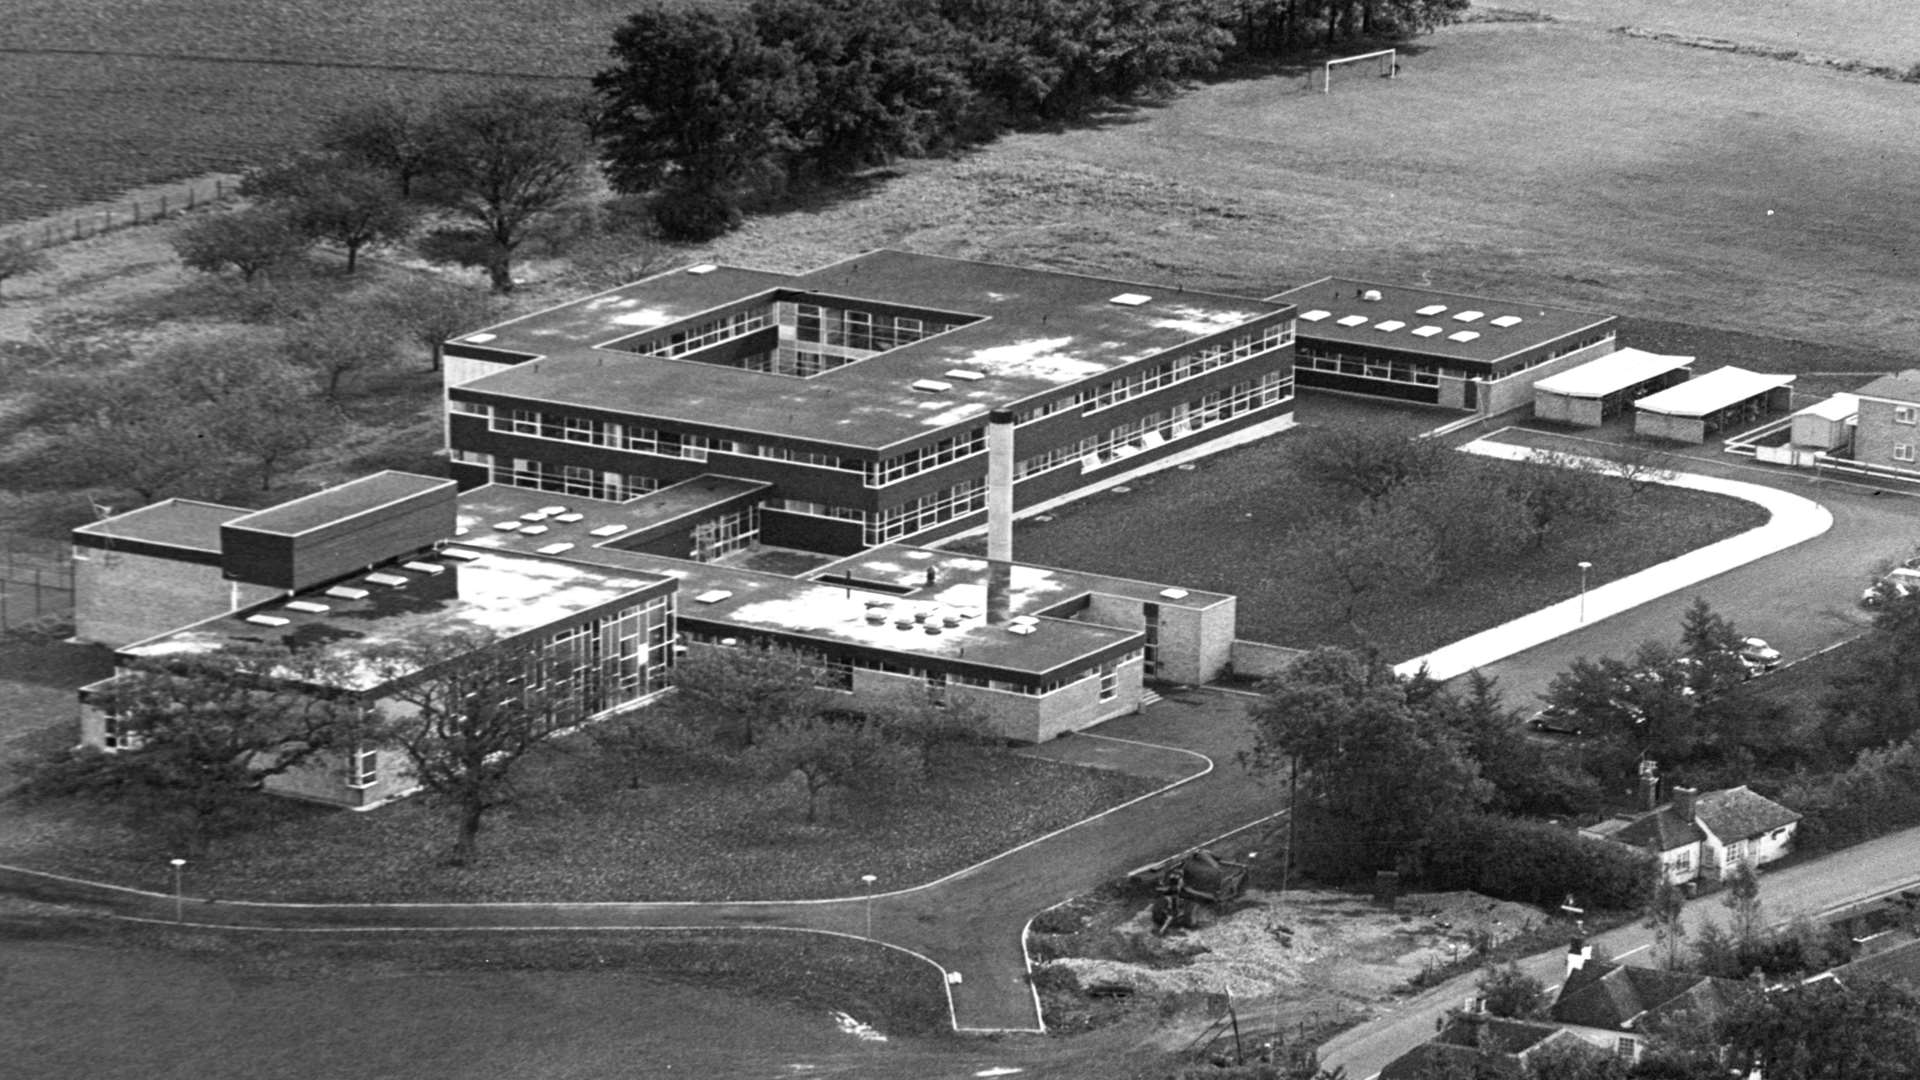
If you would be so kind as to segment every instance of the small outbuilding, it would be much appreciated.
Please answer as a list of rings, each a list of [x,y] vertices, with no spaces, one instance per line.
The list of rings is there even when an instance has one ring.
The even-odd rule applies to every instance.
[[[1823,451],[1832,451],[1848,446],[1852,440],[1852,428],[1860,409],[1859,399],[1855,394],[1839,393],[1796,412],[1791,419],[1791,445]]]
[[[1622,413],[1632,402],[1689,380],[1694,357],[1660,355],[1625,346],[1606,355],[1534,383],[1534,414],[1536,418],[1593,428]]]
[[[1795,376],[1761,374],[1729,365],[1641,399],[1635,403],[1635,430],[1637,434],[1697,444],[1725,429],[1754,422],[1771,413],[1788,410]]]

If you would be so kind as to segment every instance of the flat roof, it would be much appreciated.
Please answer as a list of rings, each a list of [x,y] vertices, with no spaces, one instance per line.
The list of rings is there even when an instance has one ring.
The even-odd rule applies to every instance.
[[[1881,376],[1854,392],[1860,396],[1907,402],[1920,402],[1920,372],[1912,370]]]
[[[492,484],[460,495],[458,548],[535,554],[559,544],[571,545],[546,557],[679,580],[679,617],[751,633],[776,634],[964,662],[1037,677],[1073,667],[1075,662],[1139,638],[1140,631],[1044,617],[1036,634],[1020,635],[985,624],[985,560],[928,549],[889,547],[832,566],[856,565],[856,576],[871,587],[819,580],[820,569],[803,578],[622,549],[615,546],[642,533],[637,523],[650,518],[644,504],[669,488],[621,505]],[[1082,574],[1016,565],[1011,596],[1015,613],[1037,613],[1087,591]],[[920,625],[903,632],[891,620],[899,614],[931,609],[973,612],[957,626],[929,636]],[[528,535],[523,527],[504,531],[493,526],[521,520],[520,515],[563,504],[583,516],[576,522],[540,521],[548,530]],[[869,601],[887,604],[892,615],[878,626],[867,620]],[[635,526],[600,537],[592,532],[629,522]],[[928,567],[935,568],[937,587],[923,588]],[[1185,602],[1222,596],[1194,593]]]
[[[564,621],[662,583],[662,577],[492,551],[468,560],[445,554],[387,564],[372,572],[383,580],[369,580],[366,574],[252,607],[127,646],[119,655],[150,658],[211,653],[238,646],[276,644],[298,651],[323,646],[344,665],[329,685],[353,691],[371,691],[409,673],[379,670],[372,661],[382,648],[461,636],[506,639]],[[249,620],[259,615],[277,621],[273,626]],[[289,602],[325,609],[303,610]],[[412,567],[439,567],[431,574]]]
[[[1683,417],[1701,417],[1794,382],[1796,376],[1763,374],[1728,365],[1636,401],[1636,410]]]
[[[1613,322],[1615,315],[1521,300],[1488,298],[1427,288],[1331,276],[1266,298],[1271,302],[1291,303],[1298,308],[1296,335],[1301,339],[1361,345],[1434,357],[1492,363],[1509,356]],[[1472,334],[1465,340],[1456,340],[1455,334]],[[1377,300],[1364,299],[1369,292],[1379,295]]]
[[[1077,382],[1288,310],[1283,303],[1052,271],[880,249],[805,274],[783,275],[731,267],[677,270],[456,339],[542,358],[468,382],[461,389],[532,402],[599,409],[682,424],[879,451],[1028,400],[1043,401]],[[861,301],[938,312],[973,320],[955,328],[806,379],[688,360],[644,356],[599,346],[644,332],[700,320],[698,315],[764,294],[770,303],[776,288],[799,300],[816,293],[822,305]],[[949,387],[933,393],[913,388],[922,379]],[[946,377],[954,368],[978,373],[978,380]]]
[[[1632,347],[1622,347],[1606,355],[1536,382],[1535,390],[1581,398],[1602,398],[1691,365],[1695,358],[1690,356],[1669,356],[1651,353]]]
[[[632,501],[612,502],[492,483],[459,494],[455,542],[463,546],[527,552],[565,542],[582,549],[628,541],[707,508],[770,488],[770,483],[708,474],[659,489]],[[522,516],[558,507],[558,512],[533,521]],[[510,531],[499,527],[511,523],[516,527]]]
[[[1835,421],[1843,421],[1856,417],[1859,407],[1859,399],[1857,395],[1848,393],[1836,393],[1828,398],[1799,410],[1793,416],[1810,416]]]
[[[294,536],[349,517],[369,512],[424,493],[454,486],[454,480],[392,470],[387,470],[360,478],[227,521],[226,526],[277,535]]]
[[[818,568],[808,576],[824,581],[837,581],[849,573],[858,581],[870,581],[908,590],[914,599],[943,604],[962,602],[958,599],[971,595],[983,604],[989,563],[984,557],[928,548],[887,545]],[[1072,599],[1091,593],[1114,595],[1165,606],[1200,610],[1233,600],[1232,596],[1080,571],[1016,563],[1010,601],[1013,614],[1039,614]],[[933,570],[933,586],[927,586],[927,570]]]
[[[74,533],[109,540],[128,540],[218,554],[222,551],[220,529],[223,524],[252,513],[249,509],[187,499],[176,498],[142,507],[75,528]]]

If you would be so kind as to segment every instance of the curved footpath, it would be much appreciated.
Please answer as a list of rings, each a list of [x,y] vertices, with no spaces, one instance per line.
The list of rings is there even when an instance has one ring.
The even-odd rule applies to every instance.
[[[1730,496],[1760,505],[1771,515],[1765,524],[1600,586],[1569,599],[1396,665],[1396,672],[1410,676],[1424,665],[1433,678],[1446,680],[1562,636],[1826,533],[1834,524],[1833,514],[1824,506],[1801,496],[1766,485],[1695,473],[1677,473],[1658,482],[1672,486]],[[1508,460],[1525,460],[1537,452],[1531,448],[1496,441],[1498,432],[1460,447],[1464,452]],[[1607,459],[1563,454],[1555,458],[1571,467],[1605,471],[1619,468]]]
[[[185,900],[184,922],[205,927],[284,932],[568,930],[575,931],[725,930],[823,933],[864,940],[912,953],[940,970],[957,1031],[1044,1031],[1030,980],[1024,929],[1035,914],[1115,879],[1127,868],[1148,864],[1195,846],[1195,837],[1223,837],[1275,816],[1281,791],[1232,763],[1247,739],[1243,697],[1221,691],[1189,690],[1087,733],[1034,748],[1029,753],[1093,767],[1114,768],[1170,782],[1155,792],[926,885],[873,896],[811,901],[702,903],[304,904]],[[1683,475],[1676,485],[1749,499],[1770,509],[1769,524],[1587,592],[1583,613],[1577,600],[1564,602],[1409,662],[1443,679],[1486,664],[1825,533],[1834,517],[1818,503],[1771,487],[1701,475]],[[79,903],[119,918],[172,922],[176,903],[171,897],[0,865],[0,889],[56,903]],[[1420,1011],[1419,1002],[1457,1002],[1464,991],[1450,983],[1393,1017],[1355,1030],[1327,1045],[1322,1061],[1349,1065],[1349,1076],[1368,1077],[1382,1048],[1415,1043],[1432,1031],[1432,1016]],[[1527,449],[1480,438],[1467,451],[1503,457],[1525,456]],[[1844,852],[1806,867],[1825,866],[1852,853]],[[1920,854],[1920,830],[1913,831],[1912,851]],[[1908,856],[1893,865],[1903,868],[1920,864]]]

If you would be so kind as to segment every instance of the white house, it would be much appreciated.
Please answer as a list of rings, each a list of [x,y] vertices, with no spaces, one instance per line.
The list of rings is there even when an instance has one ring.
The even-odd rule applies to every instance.
[[[1583,835],[1609,840],[1652,853],[1659,858],[1668,881],[1676,884],[1724,878],[1741,862],[1756,868],[1786,855],[1801,815],[1742,786],[1703,794],[1692,788],[1675,787],[1671,801],[1639,815],[1613,818],[1582,830]]]

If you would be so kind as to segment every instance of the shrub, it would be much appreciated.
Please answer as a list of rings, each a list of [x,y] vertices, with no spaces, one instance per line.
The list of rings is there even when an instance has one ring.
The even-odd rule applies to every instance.
[[[1467,889],[1506,899],[1553,906],[1570,894],[1578,898],[1584,906],[1621,910],[1642,907],[1651,875],[1652,858],[1605,842],[1587,839],[1558,826],[1488,815],[1469,815],[1436,824],[1427,834],[1419,877],[1425,887],[1442,890]]]

